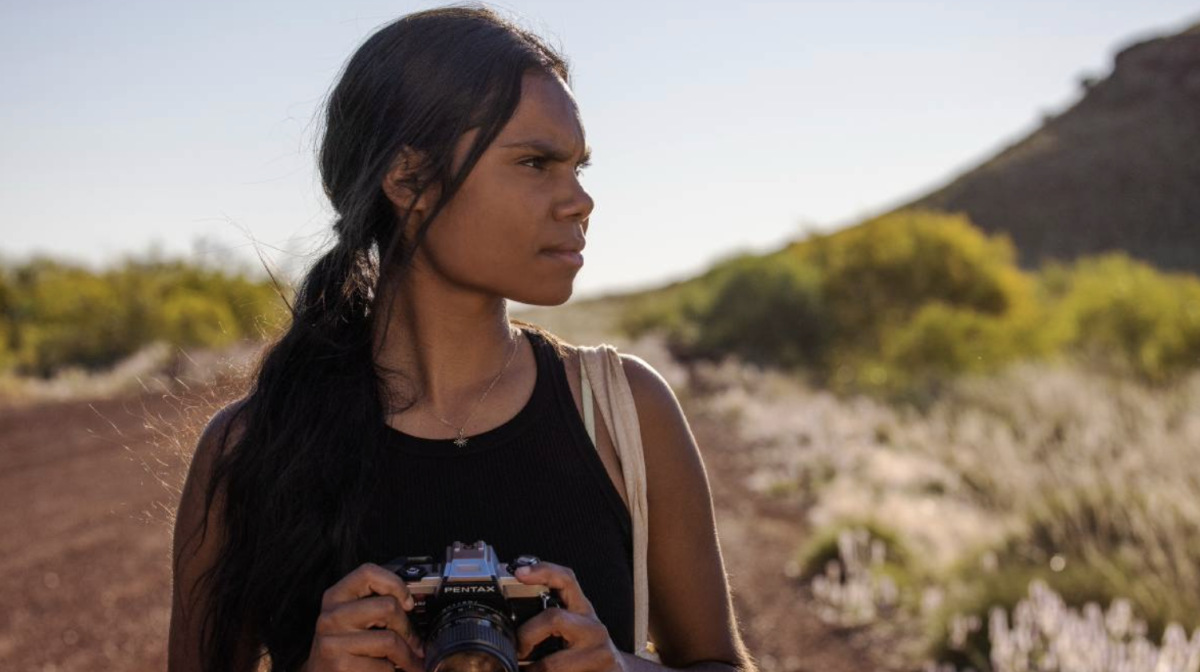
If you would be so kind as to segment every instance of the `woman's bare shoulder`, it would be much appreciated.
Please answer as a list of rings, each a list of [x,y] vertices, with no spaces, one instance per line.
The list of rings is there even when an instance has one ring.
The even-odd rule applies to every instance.
[[[176,515],[177,544],[183,541],[178,534],[181,528],[191,529],[201,525],[208,505],[207,494],[217,460],[239,440],[244,430],[244,419],[243,412],[247,399],[241,398],[226,404],[213,414],[200,433],[190,460]],[[177,553],[183,549],[176,547]]]
[[[213,414],[200,434],[193,454],[176,513],[172,547],[173,589],[168,651],[168,669],[172,672],[196,672],[201,655],[202,641],[201,629],[208,598],[206,590],[201,590],[201,580],[216,561],[220,551],[224,528],[222,498],[218,495],[210,510],[207,496],[216,460],[239,439],[244,426],[243,415],[246,399],[242,398],[225,405]],[[236,669],[253,670],[248,647],[240,650],[241,665]]]
[[[656,412],[672,411],[678,405],[674,392],[665,378],[653,366],[637,355],[626,353],[619,353],[623,369],[635,398],[645,401],[645,405],[649,411]],[[639,404],[640,411],[643,404]]]
[[[248,400],[248,397],[241,397],[226,404],[217,410],[209,419],[199,435],[191,461],[191,472],[199,471],[207,475],[214,461],[239,439],[244,430],[245,422],[243,411]]]

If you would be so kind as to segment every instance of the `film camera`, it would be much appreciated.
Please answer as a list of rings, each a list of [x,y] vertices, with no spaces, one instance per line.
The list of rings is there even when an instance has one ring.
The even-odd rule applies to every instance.
[[[565,647],[561,637],[550,637],[539,644],[526,660],[517,661],[517,629],[525,622],[547,608],[563,606],[555,590],[543,585],[522,584],[513,574],[518,568],[540,562],[535,556],[523,555],[505,565],[497,559],[493,548],[482,540],[469,547],[458,541],[446,549],[445,564],[435,564],[431,556],[411,556],[396,558],[383,566],[404,579],[416,605],[407,615],[425,646],[426,672],[517,672],[521,668]]]

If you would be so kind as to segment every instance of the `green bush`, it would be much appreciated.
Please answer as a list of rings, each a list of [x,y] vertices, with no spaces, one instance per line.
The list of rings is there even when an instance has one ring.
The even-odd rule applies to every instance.
[[[1014,248],[1006,237],[989,237],[973,226],[965,216],[915,210],[886,215],[831,235],[818,237],[797,247],[796,252],[819,267],[824,279],[824,298],[840,349],[850,352],[851,364],[864,354],[880,351],[890,331],[902,327],[928,304],[936,303],[985,315],[1004,316],[1031,310],[1034,302],[1034,284],[1016,266]]]
[[[760,258],[750,254],[738,254],[717,262],[709,269],[699,276],[658,289],[637,294],[628,300],[617,325],[620,329],[634,338],[639,337],[650,331],[657,331],[666,335],[670,341],[679,347],[681,357],[684,350],[695,341],[699,320],[710,312],[717,290],[729,276],[756,262]]]
[[[939,376],[967,372],[978,373],[992,371],[1015,356],[1016,342],[1009,332],[1008,325],[1001,319],[985,313],[951,307],[939,302],[927,304],[907,323],[885,334],[882,352],[884,362],[896,370],[911,376],[928,375]]]
[[[241,335],[240,327],[230,307],[219,297],[213,298],[191,290],[173,292],[162,305],[160,315],[161,326],[159,332],[171,343],[184,347],[225,345],[238,339]]]
[[[41,256],[0,270],[0,370],[14,369],[18,374],[48,376],[67,365],[95,369],[108,366],[153,341],[162,340],[180,347],[221,346],[240,338],[256,338],[268,334],[285,321],[286,309],[271,283],[249,279],[244,274],[200,266],[180,260],[128,259],[121,266],[98,272]]]
[[[860,377],[853,381],[856,388],[899,394],[915,401],[934,397],[943,386],[961,374],[989,374],[1018,359],[1049,354],[1054,348],[1036,319],[1040,313],[1030,311],[1020,314],[998,316],[934,302],[924,306],[907,322],[884,333],[878,361],[868,359],[856,367]]]
[[[1058,328],[1064,332],[1066,344],[1087,359],[1134,373],[1151,381],[1161,382],[1200,366],[1200,280],[1190,276],[1162,273],[1123,254],[1109,254],[1099,257],[1080,260],[1064,277],[1061,270],[1056,270]]]
[[[122,297],[111,284],[87,270],[46,259],[37,259],[17,269],[14,275],[14,292],[16,296],[13,309],[17,366],[19,370],[40,375],[47,375],[57,368],[68,365],[96,367],[112,362],[127,352],[125,345],[129,336],[122,314]]]
[[[1004,237],[987,237],[963,216],[924,211],[907,211],[884,216],[830,235],[817,236],[778,253],[760,257],[744,255],[723,262],[699,278],[641,299],[626,321],[626,327],[638,331],[662,329],[673,352],[682,359],[717,359],[732,353],[747,361],[786,369],[805,368],[839,388],[902,390],[963,372],[991,371],[1016,357],[1046,352],[1053,347],[1038,331],[1043,319],[1037,299],[1037,284],[1017,268],[1012,244]]]
[[[685,359],[696,357],[718,358],[726,354],[733,354],[748,362],[786,369],[792,369],[820,362],[829,340],[830,330],[822,305],[820,272],[814,267],[801,262],[789,254],[743,261],[726,267],[716,280],[710,298],[702,303],[693,303],[692,330],[676,337],[674,350]]]
[[[13,329],[7,320],[0,318],[0,374],[5,373],[15,366],[16,362],[16,357],[15,353],[12,349],[12,334]]]
[[[1165,381],[1200,366],[1200,278],[1162,273],[1118,253],[1069,264],[1050,263],[1037,275],[1021,272],[1008,238],[987,236],[962,215],[910,209],[886,215],[832,234],[815,236],[770,256],[741,255],[723,262],[697,278],[637,298],[623,324],[637,335],[652,328],[663,331],[673,352],[682,359],[717,359],[733,353],[750,362],[786,369],[804,367],[835,389],[881,392],[912,400],[930,398],[949,378],[966,373],[988,374],[1015,360],[1072,354],[1155,381]]]
[[[667,336],[669,341],[680,344],[690,343],[694,336],[694,321],[711,300],[711,291],[706,280],[694,280],[664,289],[647,292],[630,299],[622,311],[617,321],[617,328],[634,338],[638,338],[649,332],[660,332]]]
[[[7,273],[0,267],[0,375],[12,368],[16,363],[16,358],[14,350],[15,342],[15,328],[13,322],[16,296]]]

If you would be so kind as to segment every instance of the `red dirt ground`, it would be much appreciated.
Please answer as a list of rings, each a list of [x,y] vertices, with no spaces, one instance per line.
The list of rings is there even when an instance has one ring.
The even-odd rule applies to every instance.
[[[153,393],[122,399],[59,402],[0,409],[0,667],[5,671],[110,670],[164,670],[169,619],[171,518],[186,461],[198,429],[216,407],[213,399],[230,398],[229,393],[206,391],[187,400]],[[782,568],[803,534],[803,512],[779,503],[761,501],[741,484],[747,471],[735,437],[719,422],[689,414],[712,484],[722,545],[737,611],[748,647],[764,672],[854,672],[879,669],[879,659],[825,627],[805,606],[803,595],[785,576]]]

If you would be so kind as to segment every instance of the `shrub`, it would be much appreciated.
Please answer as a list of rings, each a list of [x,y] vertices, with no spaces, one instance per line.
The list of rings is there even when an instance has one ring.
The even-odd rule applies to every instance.
[[[884,333],[879,359],[858,367],[859,378],[853,382],[857,388],[900,394],[913,401],[932,399],[948,383],[961,374],[990,374],[1021,358],[1045,355],[1053,349],[1052,344],[1039,329],[1034,313],[1000,316],[950,306],[934,301],[924,306],[906,323]]]
[[[1082,260],[1075,265],[1049,264],[1037,277],[1020,271],[1011,242],[1004,236],[988,237],[963,215],[909,209],[886,215],[829,235],[819,235],[770,256],[741,255],[725,261],[698,278],[639,297],[623,323],[628,331],[664,330],[671,353],[683,360],[716,360],[732,354],[752,363],[786,369],[803,367],[836,390],[883,392],[894,398],[920,402],[932,398],[948,380],[961,374],[989,374],[1018,359],[1040,359],[1067,352],[1159,382],[1200,366],[1200,278],[1162,274],[1121,254]]]
[[[820,272],[790,255],[778,255],[758,259],[749,259],[726,267],[714,282],[711,298],[701,303],[694,303],[692,319],[695,329],[676,341],[676,350],[685,359],[700,357],[716,359],[726,354],[733,354],[748,362],[792,369],[821,362],[831,332],[822,305]]]
[[[85,269],[71,266],[45,259],[38,259],[18,269],[14,276],[15,305],[13,309],[17,363],[20,370],[45,376],[57,368],[70,364],[94,368],[109,363],[128,353],[125,346],[127,336],[122,317],[122,297],[113,286]]]
[[[872,542],[877,541],[883,545],[883,552],[887,562],[896,566],[915,571],[919,568],[913,567],[914,557],[895,531],[872,520],[844,521],[821,528],[802,546],[797,556],[800,569],[798,577],[802,580],[809,580],[816,576],[825,572],[827,564],[831,562],[843,563],[841,546],[844,546],[843,535],[847,533],[865,533]]]
[[[717,359],[731,353],[746,361],[788,369],[806,367],[820,376],[848,386],[891,387],[915,381],[915,368],[927,365],[938,375],[992,368],[1021,353],[1045,350],[1036,338],[1037,310],[1035,284],[1017,268],[1011,243],[1003,237],[988,238],[963,216],[921,211],[906,211],[875,219],[832,235],[817,236],[781,252],[760,257],[742,255],[723,262],[699,278],[642,299],[625,320],[625,328],[639,333],[656,327],[665,331],[674,353],[682,359]],[[986,331],[986,341],[940,347],[945,340],[976,336]]]
[[[1142,487],[1108,486],[1081,488],[1060,488],[1026,504],[1027,537],[1011,544],[1025,558],[1046,559],[1056,555],[1103,571],[1112,597],[1120,595],[1131,599],[1150,624],[1151,632],[1159,636],[1168,622],[1177,621],[1189,627],[1200,627],[1200,580],[1195,561],[1200,557],[1200,527],[1184,493],[1174,490],[1165,498]]]
[[[910,321],[885,335],[882,351],[884,361],[897,370],[912,375],[943,375],[967,372],[979,373],[992,371],[1015,356],[1015,343],[1002,320],[984,313],[954,308],[941,303],[931,303],[922,308]]]
[[[965,216],[914,210],[889,214],[828,236],[820,236],[796,248],[796,252],[819,267],[824,277],[824,297],[839,345],[860,352],[879,352],[888,332],[904,325],[931,302],[995,317],[1012,314],[1031,308],[1034,285],[1016,266],[1014,247],[1006,237],[989,237],[973,226]]]
[[[10,370],[16,363],[16,356],[12,349],[11,340],[11,336],[12,328],[8,321],[0,317],[0,374],[3,374]]]
[[[99,272],[47,258],[35,258],[0,272],[0,371],[10,362],[18,373],[47,376],[68,365],[92,370],[108,366],[155,340],[164,340],[175,347],[221,346],[239,338],[264,336],[287,314],[271,283],[252,280],[239,273],[197,266],[184,261],[128,259],[119,267]]]
[[[686,283],[637,295],[628,300],[617,321],[617,328],[633,338],[638,338],[653,330],[666,335],[669,345],[691,343],[695,329],[694,320],[711,299],[711,291],[704,280],[693,280]]]
[[[1018,615],[1028,608],[1028,597],[1041,591],[1052,593],[1063,609],[1088,611],[1097,608],[1131,612],[1137,615],[1138,623],[1136,635],[1159,641],[1171,627],[1195,627],[1195,613],[1185,613],[1182,622],[1162,609],[1162,605],[1145,597],[1141,577],[1129,568],[1102,557],[1042,556],[1017,542],[1000,552],[994,571],[980,570],[978,565],[963,565],[963,574],[955,579],[955,589],[930,620],[927,656],[934,660],[953,664],[957,668],[992,669],[992,642],[989,636],[988,621],[1000,617],[1005,623],[1020,620]]]
[[[188,289],[172,293],[162,305],[159,318],[159,333],[173,344],[186,347],[227,345],[241,337],[241,329],[230,307],[218,297],[213,298]]]
[[[900,606],[902,588],[908,588],[915,583],[909,568],[911,557],[894,533],[872,523],[857,526],[839,525],[824,529],[801,553],[799,578],[810,581],[817,615],[824,621],[844,627],[866,625]]]
[[[1150,381],[1162,382],[1200,365],[1200,280],[1186,275],[1160,273],[1151,267],[1120,253],[1080,260],[1063,280],[1060,273],[1057,303],[1059,324],[1066,334],[1067,344],[1076,348],[1081,356],[1105,365],[1129,370]]]

